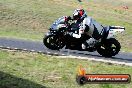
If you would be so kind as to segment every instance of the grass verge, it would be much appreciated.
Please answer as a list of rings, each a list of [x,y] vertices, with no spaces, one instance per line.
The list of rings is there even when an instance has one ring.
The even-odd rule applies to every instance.
[[[68,58],[56,58],[53,56],[44,55],[40,54],[25,52],[12,52],[1,50],[0,51],[0,87],[3,88],[46,88],[44,87],[53,88],[132,88],[132,83],[128,84],[87,84],[83,86],[80,86],[76,83],[75,78],[78,68],[79,65],[83,65],[86,68],[87,72],[87,73],[100,74],[130,74],[132,77],[132,67],[122,65],[118,65],[110,64],[99,62],[85,60],[81,60]]]

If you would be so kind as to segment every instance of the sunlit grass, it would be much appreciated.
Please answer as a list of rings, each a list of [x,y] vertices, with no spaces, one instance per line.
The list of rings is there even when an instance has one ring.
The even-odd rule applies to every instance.
[[[85,68],[87,73],[92,74],[128,74],[132,75],[132,67],[122,65],[118,65],[110,64],[99,62],[84,60],[75,59],[71,58],[57,58],[54,56],[49,56],[40,54],[25,52],[11,52],[3,51],[4,50],[0,51],[0,74],[1,74],[0,78],[3,77],[0,81],[0,86],[4,86],[8,88],[11,86],[14,88],[13,86],[15,86],[15,88],[22,88],[25,86],[27,87],[25,88],[30,88],[29,86],[37,84],[48,87],[53,88],[96,88],[130,88],[132,87],[131,83],[129,84],[88,84],[83,86],[79,86],[75,80],[77,72],[78,74],[78,69],[79,65],[81,65]],[[20,84],[20,80],[23,81],[24,84]],[[39,88],[39,86],[35,87],[32,88]],[[28,82],[30,81],[34,82],[32,83]],[[10,76],[8,75],[6,74],[10,74]],[[30,85],[27,84],[31,83],[30,84]],[[14,81],[11,80],[13,79]]]

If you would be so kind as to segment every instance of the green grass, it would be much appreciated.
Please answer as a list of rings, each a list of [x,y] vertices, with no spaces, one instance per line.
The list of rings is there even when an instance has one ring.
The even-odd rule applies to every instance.
[[[83,86],[79,86],[76,82],[75,80],[77,72],[79,65],[81,65],[86,68],[87,73],[94,74],[130,74],[132,77],[132,67],[121,65],[116,65],[99,62],[85,60],[81,60],[68,58],[57,58],[54,56],[49,56],[40,54],[25,52],[12,52],[0,50],[0,88],[41,88],[45,87],[52,88],[132,88],[132,83],[128,84],[87,84]]]
[[[80,7],[81,5],[87,12],[88,10],[88,15],[94,18],[101,23],[105,25],[120,25],[126,27],[126,31],[124,36],[122,37],[124,38],[119,38],[119,41],[121,41],[123,51],[132,51],[132,40],[131,36],[132,32],[131,30],[132,20],[132,15],[131,13],[132,9],[132,5],[131,7],[132,1],[130,0],[120,0],[117,1],[113,0],[83,0],[83,2],[79,4],[77,0],[52,0],[0,0],[0,37],[10,37],[21,38],[31,40],[35,40],[42,41],[42,40],[44,33],[48,31],[49,30],[47,30],[53,21],[59,17],[65,15],[72,15],[73,10]],[[125,5],[126,5],[130,8],[127,10],[125,10],[121,7]],[[124,41],[125,39],[125,43]]]

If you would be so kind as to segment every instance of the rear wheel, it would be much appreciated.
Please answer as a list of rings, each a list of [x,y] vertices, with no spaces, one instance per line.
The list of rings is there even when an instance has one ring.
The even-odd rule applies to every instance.
[[[116,55],[116,53],[117,55],[120,50],[121,46],[120,44],[116,39],[112,38],[107,40],[103,43],[105,44],[100,45],[97,49],[97,52],[101,55],[105,57],[111,57]]]
[[[46,36],[43,38],[43,42],[46,47],[53,50],[58,50],[64,47],[65,45],[63,41],[61,40],[62,39],[54,35],[48,35],[50,36]]]

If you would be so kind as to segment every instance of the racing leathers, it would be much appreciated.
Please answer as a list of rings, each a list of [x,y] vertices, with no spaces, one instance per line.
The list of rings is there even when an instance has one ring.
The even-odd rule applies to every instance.
[[[90,39],[86,40],[86,42],[82,44],[82,49],[86,49],[88,45],[89,45],[89,46],[94,44],[95,42],[99,41],[102,37],[104,29],[102,25],[95,21],[93,18],[89,17],[85,17],[80,25],[79,29],[79,33],[78,34],[74,33],[71,33],[70,35],[75,38],[81,38],[83,34],[84,35],[87,35],[91,37]]]

